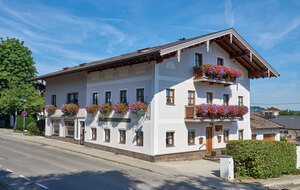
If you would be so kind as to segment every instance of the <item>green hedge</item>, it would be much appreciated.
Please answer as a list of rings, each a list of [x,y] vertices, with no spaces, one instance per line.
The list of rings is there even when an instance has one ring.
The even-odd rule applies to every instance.
[[[17,124],[16,129],[19,130],[23,130],[23,116],[17,116]],[[31,117],[26,116],[25,119],[25,129],[27,129],[27,126],[31,123],[35,122],[35,120]]]
[[[227,154],[232,156],[234,160],[235,173],[236,177],[243,176],[247,176],[257,178],[264,178],[278,177],[284,174],[290,174],[296,172],[296,148],[295,144],[286,142],[274,141],[250,140],[246,140],[240,141],[234,140],[236,141],[229,141],[226,146]]]

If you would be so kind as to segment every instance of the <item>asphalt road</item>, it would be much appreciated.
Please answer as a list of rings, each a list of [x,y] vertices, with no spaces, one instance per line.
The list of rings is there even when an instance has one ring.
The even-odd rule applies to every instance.
[[[159,174],[120,164],[92,157],[77,153],[66,151],[21,140],[7,137],[0,134],[0,181],[8,184],[11,189],[33,190],[38,189],[45,189],[66,190],[70,189],[74,190],[103,189],[200,189],[210,189],[198,183],[185,182],[178,178]]]

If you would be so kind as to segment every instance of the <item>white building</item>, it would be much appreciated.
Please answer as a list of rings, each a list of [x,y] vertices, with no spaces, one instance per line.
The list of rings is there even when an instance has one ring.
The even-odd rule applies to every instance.
[[[54,104],[58,107],[57,111],[46,119],[46,136],[78,143],[81,138],[81,144],[88,146],[110,151],[151,161],[168,160],[198,159],[212,150],[219,150],[226,147],[226,140],[251,139],[250,114],[248,113],[241,118],[234,117],[226,118],[200,118],[196,116],[194,106],[204,103],[237,105],[242,104],[249,107],[250,103],[250,78],[279,77],[278,73],[233,29],[226,30],[189,39],[185,39],[172,43],[144,49],[131,53],[74,67],[37,77],[30,80],[46,80],[46,105]],[[103,104],[109,101],[113,103],[120,102],[121,95],[127,104],[142,98],[148,104],[148,108],[144,116],[140,119],[131,113],[120,114],[112,112],[107,120],[99,111],[94,117],[86,113],[85,106],[92,103]],[[217,64],[241,70],[243,75],[235,81],[216,80],[201,76],[201,70],[204,63]],[[80,109],[76,117],[65,117],[60,110],[61,105],[72,102],[78,103]]]

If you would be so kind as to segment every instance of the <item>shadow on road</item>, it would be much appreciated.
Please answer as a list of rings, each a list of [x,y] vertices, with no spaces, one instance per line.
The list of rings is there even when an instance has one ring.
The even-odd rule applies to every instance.
[[[221,179],[210,177],[181,177],[185,180],[178,180],[178,176],[175,180],[157,180],[157,178],[152,180],[148,178],[147,182],[134,179],[128,175],[119,171],[114,170],[114,171],[101,172],[95,171],[87,171],[76,173],[47,175],[45,176],[30,177],[31,181],[29,182],[22,178],[18,177],[12,177],[10,172],[4,171],[0,171],[0,181],[8,184],[13,189],[31,190],[42,189],[34,183],[39,183],[49,188],[49,190],[53,189],[58,190],[86,190],[93,189],[91,190],[102,189],[146,189],[177,189],[181,190],[190,189],[235,189],[265,189],[261,184],[257,183],[253,184],[233,183]]]

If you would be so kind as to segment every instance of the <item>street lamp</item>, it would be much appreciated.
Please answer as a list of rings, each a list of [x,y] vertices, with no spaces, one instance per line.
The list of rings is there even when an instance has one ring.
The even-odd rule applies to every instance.
[[[23,136],[25,133],[25,116],[23,116]],[[25,108],[26,102],[26,100],[27,102],[26,97],[23,98],[24,107],[24,111],[25,113]]]

